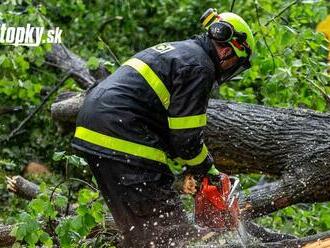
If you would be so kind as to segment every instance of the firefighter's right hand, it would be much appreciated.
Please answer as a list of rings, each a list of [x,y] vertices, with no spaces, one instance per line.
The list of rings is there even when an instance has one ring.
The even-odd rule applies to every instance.
[[[189,174],[188,174],[186,175],[185,176],[183,184],[182,191],[182,192],[186,194],[195,194],[197,191],[196,186],[197,188],[197,185],[196,180],[195,180],[193,175]]]

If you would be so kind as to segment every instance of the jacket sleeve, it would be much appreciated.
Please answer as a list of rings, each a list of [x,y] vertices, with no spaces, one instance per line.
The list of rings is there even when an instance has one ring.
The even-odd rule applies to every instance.
[[[172,88],[170,105],[168,111],[168,123],[170,136],[169,138],[172,151],[176,161],[183,165],[191,174],[206,174],[213,163],[213,159],[203,141],[203,128],[206,124],[206,111],[210,93],[214,80],[213,73],[206,68],[201,66],[189,66],[182,69],[173,80],[173,88]]]

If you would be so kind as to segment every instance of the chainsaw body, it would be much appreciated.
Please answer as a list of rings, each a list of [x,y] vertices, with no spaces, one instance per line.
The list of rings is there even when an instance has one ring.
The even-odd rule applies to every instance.
[[[233,230],[237,228],[239,223],[240,213],[238,201],[239,197],[239,179],[235,177],[229,177],[228,175],[221,173],[217,179],[218,181],[211,183],[209,177],[203,177],[200,188],[195,197],[195,222],[198,226],[210,228],[215,229],[218,231],[226,231]]]

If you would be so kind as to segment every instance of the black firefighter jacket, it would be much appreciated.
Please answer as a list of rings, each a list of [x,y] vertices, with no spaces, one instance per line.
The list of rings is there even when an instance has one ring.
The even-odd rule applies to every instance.
[[[213,84],[216,80],[216,58],[213,46],[208,37],[202,35],[188,40],[160,44],[137,53],[134,57],[120,67],[111,75],[88,92],[77,119],[77,127],[73,143],[73,147],[79,150],[96,155],[119,160],[140,166],[152,166],[157,170],[170,172],[167,166],[175,164],[174,168],[187,168],[197,173],[207,171],[213,162],[203,141],[203,128],[206,124],[206,111],[210,94]]]

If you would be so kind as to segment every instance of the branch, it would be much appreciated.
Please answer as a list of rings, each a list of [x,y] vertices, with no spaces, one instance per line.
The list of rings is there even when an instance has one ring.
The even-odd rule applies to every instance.
[[[110,47],[107,43],[105,43],[103,39],[101,39],[103,38],[99,36],[98,39],[102,42],[109,52],[111,57],[115,63],[119,66],[121,66],[121,63]]]
[[[270,19],[264,24],[265,28],[267,26],[273,21],[277,18],[279,17],[287,10],[291,7],[299,2],[299,0],[296,0],[292,2],[281,10]]]
[[[246,229],[248,233],[254,237],[258,238],[261,242],[265,243],[270,242],[277,242],[279,241],[296,239],[298,238],[292,235],[279,233],[278,233],[271,230],[263,227],[251,221],[248,221],[244,222],[245,229]]]
[[[24,109],[20,106],[12,107],[0,106],[0,116],[6,114],[10,114],[22,111]]]
[[[307,78],[306,78],[308,82],[309,82],[316,88],[317,88],[320,93],[321,93],[325,100],[327,104],[327,105],[329,109],[330,103],[330,96],[326,93],[325,89],[324,89],[311,80]]]
[[[255,8],[257,19],[258,25],[260,29],[261,34],[264,41],[266,47],[270,54],[272,58],[273,70],[273,74],[275,71],[275,66],[276,68],[275,62],[274,55],[270,48],[270,46],[269,46],[264,33],[262,29],[260,19],[259,12],[259,8],[257,4],[257,0],[254,1]]]
[[[233,11],[235,4],[235,0],[232,0],[232,3],[230,8],[230,12],[234,12]]]
[[[12,192],[25,199],[30,200],[34,198],[38,195],[39,191],[39,186],[32,182],[31,182],[20,176],[15,176],[11,177],[6,177],[7,189],[11,192]]]
[[[52,51],[46,54],[46,60],[45,64],[58,69],[65,71],[70,70],[70,76],[75,79],[78,84],[81,88],[86,89],[95,83],[103,79],[110,74],[103,64],[101,63],[98,69],[94,70],[89,70],[86,64],[86,61],[75,54],[68,49],[62,44],[54,44],[52,47]]]

